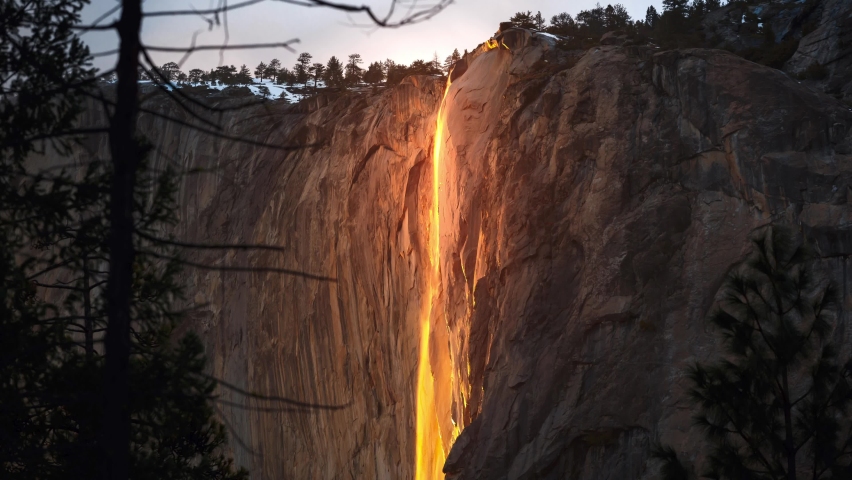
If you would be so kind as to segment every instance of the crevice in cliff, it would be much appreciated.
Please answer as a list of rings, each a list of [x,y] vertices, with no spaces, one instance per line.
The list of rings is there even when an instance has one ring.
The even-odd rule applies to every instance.
[[[351,185],[355,185],[358,181],[359,177],[364,170],[368,162],[379,150],[383,148],[397,155],[399,155],[390,147],[382,144],[372,145],[364,157],[358,164],[355,168]]]

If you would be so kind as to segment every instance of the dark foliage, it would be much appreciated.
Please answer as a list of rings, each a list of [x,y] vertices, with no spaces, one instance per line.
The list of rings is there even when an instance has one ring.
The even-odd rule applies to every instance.
[[[707,446],[705,476],[709,478],[744,479],[852,478],[852,420],[849,415],[852,404],[852,361],[840,358],[838,347],[832,340],[836,303],[834,286],[815,271],[815,256],[807,245],[797,242],[789,230],[775,226],[767,228],[753,239],[754,248],[747,260],[729,273],[719,295],[719,307],[709,318],[722,335],[724,354],[716,363],[695,365],[688,370],[690,400],[697,409],[694,422],[704,430]],[[664,469],[676,478],[685,471],[671,448],[662,448],[657,456],[664,459]]]
[[[88,151],[80,135],[107,129],[75,129],[84,99],[91,99],[109,111],[113,102],[100,90],[88,64],[89,54],[72,31],[84,2],[55,0],[0,1],[0,72],[7,81],[1,84],[0,174],[0,477],[11,479],[102,478],[105,379],[104,332],[108,325],[106,284],[113,253],[108,241],[111,226],[109,185],[114,174],[113,164]],[[181,317],[175,303],[180,301],[179,262],[173,249],[137,236],[129,308],[131,324],[129,398],[131,478],[237,479],[246,477],[223,454],[225,431],[213,415],[216,382],[204,375],[205,360],[199,340],[192,335],[175,336]],[[174,223],[177,174],[152,170],[143,160],[131,193],[133,231],[151,238]],[[29,153],[52,150],[67,159],[66,165],[38,169],[27,157]],[[176,65],[167,65],[160,72],[167,79],[177,79]]]
[[[649,6],[646,10],[644,19],[633,21],[622,4],[597,5],[593,8],[581,11],[573,16],[565,12],[552,16],[549,24],[543,31],[562,37],[557,47],[564,50],[585,49],[598,44],[602,35],[612,31],[624,32],[632,45],[647,43],[654,44],[665,49],[686,48],[723,48],[754,62],[781,69],[797,50],[800,38],[816,28],[818,0],[808,0],[804,2],[789,2],[773,6],[775,14],[786,9],[795,9],[796,14],[792,21],[790,30],[782,36],[776,36],[767,20],[755,13],[758,0],[738,0],[726,3],[719,0],[664,0],[662,12],[658,12],[654,6]],[[734,47],[718,34],[716,21],[728,22],[743,40],[741,45]],[[541,31],[530,12],[518,12],[510,20],[514,26]],[[802,78],[822,79],[824,74],[815,66],[810,72],[802,72]],[[707,24],[708,15],[723,7],[727,8],[724,20],[717,17]]]
[[[79,96],[67,85],[80,86],[94,82],[93,71],[89,65],[89,50],[74,33],[73,26],[78,23],[80,11],[87,2],[80,0],[1,0],[0,6],[0,94],[0,151],[4,161],[0,168],[8,169],[37,147],[43,146],[37,139],[55,138],[53,146],[64,149],[64,133],[73,129],[75,120],[80,112]],[[8,180],[11,171],[0,171],[0,176]]]

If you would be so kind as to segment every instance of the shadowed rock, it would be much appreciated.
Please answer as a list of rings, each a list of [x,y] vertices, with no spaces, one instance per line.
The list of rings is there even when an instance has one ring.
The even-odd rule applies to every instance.
[[[588,50],[579,58],[563,56],[542,36],[511,28],[502,34],[507,48],[475,51],[457,64],[447,97],[440,183],[441,284],[436,302],[430,362],[439,387],[438,420],[449,456],[444,470],[453,478],[657,478],[649,447],[656,438],[692,453],[700,435],[693,429],[680,378],[685,365],[713,354],[714,337],[704,320],[726,271],[748,251],[747,233],[774,220],[800,226],[815,239],[823,255],[822,267],[840,285],[847,285],[847,258],[851,252],[852,112],[834,98],[809,89],[784,74],[715,49],[656,53],[652,48],[606,45]],[[222,141],[145,114],[139,127],[158,147],[154,166],[176,161],[182,169],[215,168],[215,174],[188,176],[182,184],[179,239],[216,243],[268,243],[286,248],[288,252],[199,253],[191,259],[211,264],[293,268],[338,278],[335,284],[264,273],[188,272],[193,301],[206,306],[192,325],[205,339],[215,374],[247,390],[317,402],[352,404],[347,410],[301,414],[223,407],[223,415],[254,454],[233,443],[235,458],[258,478],[413,478],[415,393],[421,312],[427,287],[432,189],[432,143],[444,82],[432,77],[412,77],[380,94],[327,96],[295,106],[267,105],[223,114],[227,133],[270,143],[312,145],[293,153]],[[465,428],[450,451],[452,421]],[[247,404],[246,400],[223,391],[223,400]],[[852,305],[842,289],[843,318]]]

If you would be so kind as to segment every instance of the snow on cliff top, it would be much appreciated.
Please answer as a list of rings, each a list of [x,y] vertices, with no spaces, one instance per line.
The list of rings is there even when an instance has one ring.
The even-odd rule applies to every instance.
[[[269,98],[274,99],[284,98],[290,103],[296,103],[302,99],[302,95],[289,91],[287,86],[275,83],[271,80],[265,80],[261,82],[255,82],[246,86],[252,93],[258,96],[262,96],[260,89],[261,86],[266,86],[269,91]],[[230,86],[222,84],[215,84],[211,82],[192,83],[191,86],[198,86],[205,85],[207,88],[221,91]],[[140,80],[139,84],[152,84],[151,80]],[[168,89],[172,89],[171,85],[161,85],[161,87]]]

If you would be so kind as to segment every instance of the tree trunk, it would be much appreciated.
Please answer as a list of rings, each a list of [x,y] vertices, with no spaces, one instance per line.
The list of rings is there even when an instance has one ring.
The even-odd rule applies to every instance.
[[[89,284],[89,278],[88,257],[84,254],[83,261],[83,290],[84,312],[85,345],[86,355],[86,359],[90,361],[93,357],[94,353],[93,322],[91,307],[91,292]]]
[[[136,120],[138,111],[138,96],[137,70],[140,42],[139,35],[142,19],[141,0],[122,0],[122,13],[117,28],[120,40],[117,74],[116,106],[110,125],[110,146],[114,171],[110,191],[110,232],[108,242],[110,262],[107,290],[107,313],[108,321],[105,344],[106,361],[104,383],[104,416],[100,434],[104,480],[126,480],[129,474],[130,428],[129,395],[130,323],[130,306],[134,258],[133,233],[133,199],[136,171],[140,161],[140,148],[135,139]]]

